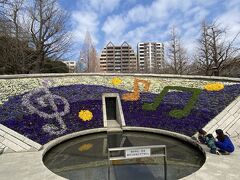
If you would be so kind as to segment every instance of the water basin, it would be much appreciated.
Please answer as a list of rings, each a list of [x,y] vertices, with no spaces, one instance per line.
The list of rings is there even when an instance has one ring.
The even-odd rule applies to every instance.
[[[66,141],[52,148],[44,155],[43,160],[45,166],[58,175],[73,180],[77,179],[88,180],[103,180],[108,179],[115,180],[130,180],[134,179],[141,180],[156,180],[167,179],[172,180],[181,178],[191,174],[198,170],[205,162],[205,156],[200,150],[192,145],[172,137],[152,133],[138,132],[125,132],[123,133],[108,134],[106,133],[100,133],[83,136]],[[149,157],[126,160],[122,160],[112,161],[109,166],[108,155],[108,148],[121,147],[143,146],[147,146],[149,145],[166,145],[167,153],[167,170],[164,174],[164,162],[162,157],[149,158]],[[154,153],[162,153],[160,149],[156,149]],[[122,152],[116,152],[116,156],[120,156]]]

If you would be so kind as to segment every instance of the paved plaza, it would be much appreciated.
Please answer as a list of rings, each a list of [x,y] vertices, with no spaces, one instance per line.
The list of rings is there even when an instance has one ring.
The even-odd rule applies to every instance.
[[[48,169],[44,165],[42,161],[42,157],[44,149],[36,152],[26,152],[12,153],[0,154],[0,174],[1,180],[46,180],[58,180],[65,179],[53,173]],[[229,155],[220,155],[210,154],[208,148],[204,145],[202,146],[205,151],[206,149],[206,161],[204,165],[196,172],[182,179],[185,180],[207,180],[205,179],[212,180],[240,180],[240,137],[236,137],[233,139],[236,149],[233,154]]]

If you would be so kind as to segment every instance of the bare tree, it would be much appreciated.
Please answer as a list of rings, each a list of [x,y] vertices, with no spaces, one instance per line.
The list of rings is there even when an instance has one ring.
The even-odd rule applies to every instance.
[[[173,26],[171,33],[171,39],[169,45],[168,52],[168,56],[170,61],[168,65],[172,71],[172,73],[177,74],[186,74],[187,72],[187,65],[188,59],[186,51],[181,42],[179,37],[177,35],[174,27]]]
[[[32,39],[32,41],[35,47],[37,58],[36,70],[38,73],[42,69],[45,62],[46,58],[55,59],[59,59],[68,49],[70,41],[70,36],[67,30],[67,23],[68,17],[67,13],[60,9],[57,3],[57,0],[34,0],[32,4],[28,7],[28,11],[30,16],[30,23],[29,29]]]
[[[1,61],[5,63],[3,63],[3,67],[4,71],[1,72],[4,73],[28,73],[30,59],[32,58],[32,51],[28,47],[29,37],[27,32],[23,29],[23,25],[21,22],[21,15],[20,15],[24,8],[24,4],[25,0],[8,0],[4,5],[3,17],[2,15],[1,18],[1,41],[2,45],[1,50]]]
[[[0,0],[1,5],[2,4],[7,3],[8,0]]]
[[[0,11],[1,13],[2,11],[1,7],[2,9],[6,3],[7,5],[9,1],[10,0],[0,0]]]
[[[90,50],[89,58],[88,65],[89,63],[88,68],[88,72],[99,72],[99,66],[98,61],[97,52],[94,46],[92,46],[92,48]]]
[[[210,26],[210,33],[207,35],[209,36],[211,40],[209,43],[211,49],[211,53],[212,57],[211,58],[213,65],[214,71],[214,75],[219,76],[220,72],[230,61],[234,62],[239,52],[239,48],[237,48],[233,47],[233,45],[239,34],[239,32],[231,41],[227,41],[225,40],[226,36],[226,31],[219,28],[217,25],[213,24],[214,25]]]
[[[198,62],[200,66],[200,67],[205,73],[205,75],[214,75],[219,76],[222,70],[226,67],[228,67],[235,63],[239,58],[239,48],[234,47],[234,44],[237,39],[239,35],[239,33],[236,34],[232,40],[227,40],[227,31],[225,28],[221,28],[220,26],[215,23],[207,24],[204,22],[202,25],[202,34],[200,40],[199,38],[198,57]]]
[[[208,28],[205,21],[202,23],[201,32],[201,36],[199,40],[198,41],[198,53],[196,57],[198,63],[201,70],[202,72],[203,70],[205,75],[209,75],[212,66],[211,59],[211,49],[209,44],[210,38],[208,35]]]
[[[0,64],[5,67],[1,67],[1,73],[19,73],[40,72],[44,65],[46,59],[50,59],[54,60],[60,58],[66,51],[69,45],[70,37],[66,27],[67,18],[67,14],[62,10],[59,7],[56,0],[33,0],[29,1],[25,0],[9,0],[0,2],[1,6],[0,23],[1,49]]]
[[[80,52],[80,59],[78,63],[78,71],[81,72],[98,72],[99,70],[99,64],[97,56],[97,52],[92,41],[91,35],[90,35],[89,31],[87,31],[85,37],[84,42],[82,46],[82,48]],[[81,68],[81,69],[79,68],[80,66]]]

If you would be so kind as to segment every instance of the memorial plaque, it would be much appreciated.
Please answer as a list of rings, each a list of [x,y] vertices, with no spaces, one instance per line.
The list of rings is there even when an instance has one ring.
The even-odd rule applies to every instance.
[[[145,148],[147,149],[133,149],[125,150],[125,157],[128,158],[132,158],[143,157],[147,157],[151,156],[151,153],[150,148]]]

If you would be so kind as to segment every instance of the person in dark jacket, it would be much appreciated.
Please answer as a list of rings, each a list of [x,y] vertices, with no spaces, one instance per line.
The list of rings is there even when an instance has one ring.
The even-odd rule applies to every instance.
[[[216,132],[218,141],[215,142],[216,146],[219,148],[219,152],[223,153],[224,154],[228,154],[233,152],[234,150],[234,146],[230,139],[227,135],[225,135],[221,129],[218,129],[214,132]]]
[[[207,146],[211,149],[210,150],[211,153],[220,155],[219,150],[218,152],[217,147],[215,143],[215,139],[212,134],[207,134],[206,137],[206,142]]]
[[[198,141],[203,144],[204,144],[208,143],[206,142],[206,138],[207,132],[202,129],[199,129],[198,132]]]

